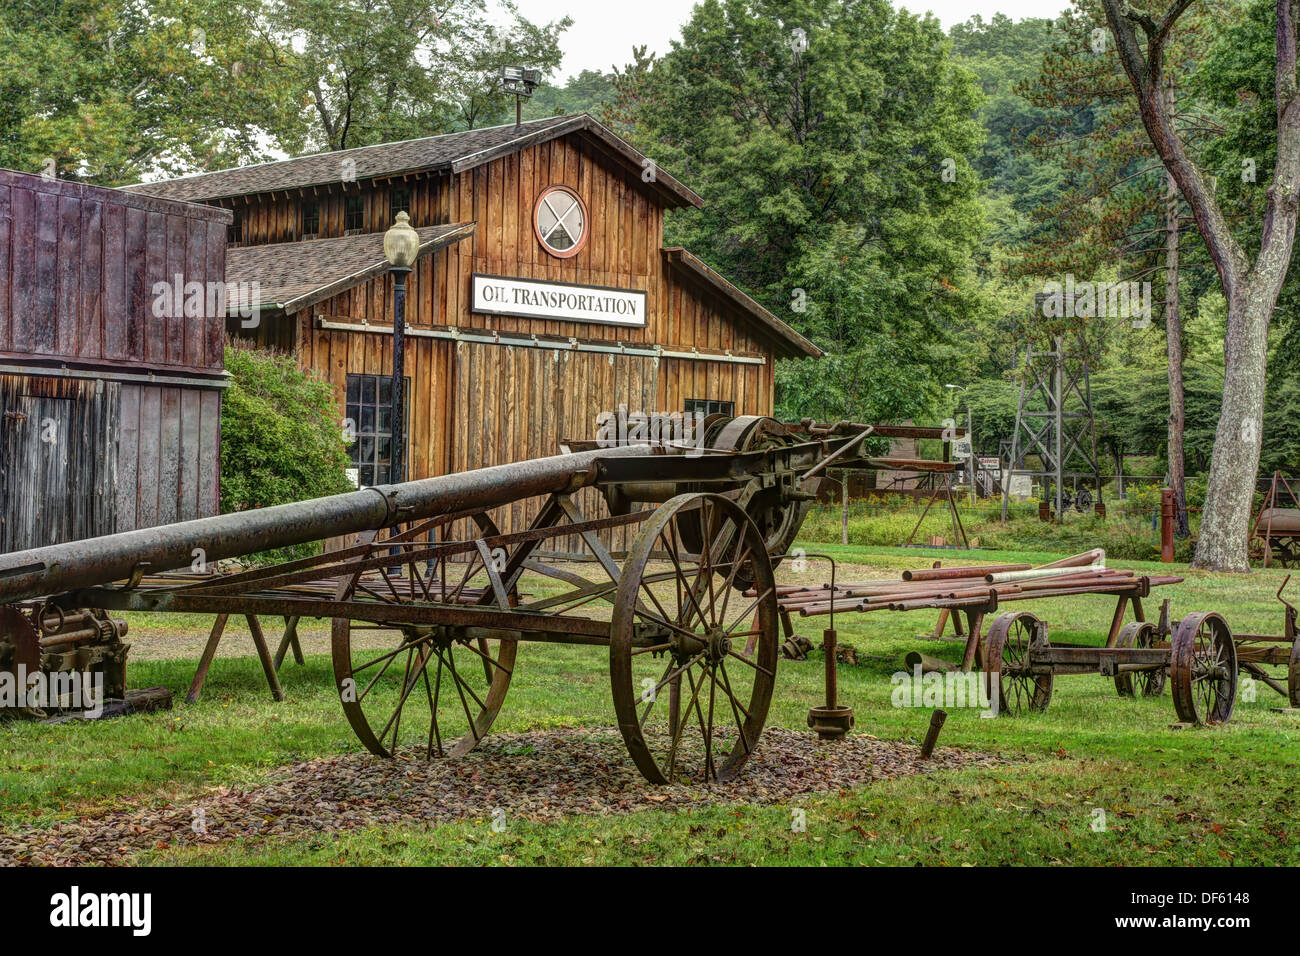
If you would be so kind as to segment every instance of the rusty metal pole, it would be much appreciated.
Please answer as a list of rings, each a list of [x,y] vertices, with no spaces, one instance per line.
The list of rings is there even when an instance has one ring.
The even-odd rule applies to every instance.
[[[825,703],[810,709],[807,720],[809,726],[824,740],[843,740],[854,725],[855,720],[852,708],[838,705],[837,670],[837,632],[832,626],[824,629],[825,679]]]
[[[837,631],[829,628],[824,631],[824,644],[826,657],[824,673],[825,700],[827,707],[833,709],[837,704]]]
[[[1176,512],[1175,493],[1173,489],[1167,488],[1161,490],[1161,562],[1169,563],[1174,560],[1174,535]]]

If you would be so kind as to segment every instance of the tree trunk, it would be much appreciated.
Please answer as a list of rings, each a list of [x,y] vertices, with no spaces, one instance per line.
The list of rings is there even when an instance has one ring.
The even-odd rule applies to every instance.
[[[1236,572],[1248,572],[1247,539],[1260,453],[1265,384],[1267,329],[1276,296],[1275,283],[1253,280],[1229,298],[1225,352],[1225,379],[1222,403],[1211,462],[1206,499],[1193,567]]]
[[[1167,356],[1169,372],[1169,408],[1167,453],[1170,481],[1175,497],[1175,534],[1180,539],[1188,537],[1190,533],[1186,499],[1184,442],[1185,412],[1182,329],[1179,307],[1179,190],[1171,174],[1166,173],[1166,248],[1165,252],[1166,290],[1165,308]],[[1170,98],[1172,108],[1173,91],[1171,85]]]

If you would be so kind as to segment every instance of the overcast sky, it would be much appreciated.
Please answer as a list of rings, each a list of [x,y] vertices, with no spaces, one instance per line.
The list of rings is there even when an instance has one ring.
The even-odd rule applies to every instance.
[[[647,44],[651,52],[662,54],[668,49],[670,39],[678,37],[697,0],[529,0],[517,0],[520,12],[530,20],[544,22],[570,15],[575,22],[560,41],[565,56],[560,73],[561,80],[587,69],[607,71],[615,64],[621,66],[630,60],[630,50],[635,45]],[[930,11],[938,17],[945,29],[976,14],[988,19],[1000,11],[1016,20],[1032,16],[1053,16],[1070,5],[1068,0],[902,0],[895,3],[915,12]]]

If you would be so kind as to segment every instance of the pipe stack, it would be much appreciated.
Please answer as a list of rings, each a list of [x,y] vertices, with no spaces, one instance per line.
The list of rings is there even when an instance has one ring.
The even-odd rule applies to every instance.
[[[1183,578],[1170,575],[1138,576],[1135,571],[1106,568],[1104,551],[1096,549],[1036,567],[1026,564],[1009,564],[904,570],[900,580],[880,580],[812,585],[784,585],[777,588],[778,601],[784,611],[804,617],[834,613],[890,610],[901,611],[926,608],[957,608],[1018,600],[1059,597],[1081,594],[1145,595],[1149,587],[1177,583]]]

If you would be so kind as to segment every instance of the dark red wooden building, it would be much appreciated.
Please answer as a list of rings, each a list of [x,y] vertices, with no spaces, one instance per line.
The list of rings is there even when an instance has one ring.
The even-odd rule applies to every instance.
[[[228,380],[223,368],[224,308],[197,307],[223,288],[230,211],[0,170],[0,552],[217,514],[221,394]]]

